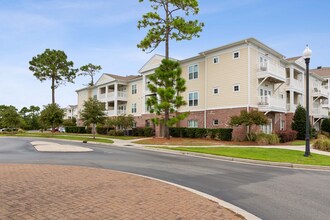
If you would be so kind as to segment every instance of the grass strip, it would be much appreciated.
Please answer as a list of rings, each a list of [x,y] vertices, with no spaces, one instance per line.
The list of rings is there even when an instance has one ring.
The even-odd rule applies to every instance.
[[[296,164],[315,165],[326,166],[330,166],[330,156],[316,154],[314,153],[309,157],[303,157],[304,152],[295,150],[268,148],[247,147],[242,148],[238,147],[224,147],[202,148],[184,148],[178,147],[176,148],[169,148],[172,150],[184,151],[201,153],[208,154],[224,156],[240,158],[256,160],[276,162],[282,162]]]

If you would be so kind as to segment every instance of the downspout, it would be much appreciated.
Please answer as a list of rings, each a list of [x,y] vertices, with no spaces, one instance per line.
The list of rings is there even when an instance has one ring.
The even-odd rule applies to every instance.
[[[207,74],[207,61],[205,53],[203,53],[204,58],[205,62],[205,91],[204,106],[205,110],[204,108],[204,128],[207,128],[207,79],[208,81]]]
[[[246,45],[247,43],[248,51],[248,97],[247,112],[251,111],[250,110],[251,102],[251,63],[250,50],[250,46],[247,40],[245,40]]]

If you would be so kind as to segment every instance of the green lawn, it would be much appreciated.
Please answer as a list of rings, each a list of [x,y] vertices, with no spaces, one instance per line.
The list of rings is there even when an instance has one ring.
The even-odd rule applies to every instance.
[[[107,143],[113,143],[113,141],[111,139],[101,138],[98,137],[94,139],[90,136],[86,137],[86,136],[73,135],[69,135],[57,133],[53,135],[50,133],[22,133],[18,134],[1,134],[0,136],[5,136],[24,137],[30,137],[49,138],[53,138],[65,140],[76,140],[83,141],[85,140],[94,142]]]
[[[249,159],[266,161],[277,162],[283,162],[297,164],[315,165],[330,166],[330,157],[325,155],[313,154],[309,157],[304,157],[302,151],[268,148],[264,148],[250,147],[246,148],[234,147],[224,147],[202,148],[185,148],[179,147],[177,148],[171,148],[169,149],[174,150],[194,152],[232,157]]]

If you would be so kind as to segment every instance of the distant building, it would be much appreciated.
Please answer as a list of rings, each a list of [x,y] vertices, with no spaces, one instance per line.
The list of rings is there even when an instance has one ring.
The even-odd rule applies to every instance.
[[[64,119],[69,119],[76,118],[77,120],[78,116],[78,106],[76,105],[70,105],[62,110],[64,110]]]

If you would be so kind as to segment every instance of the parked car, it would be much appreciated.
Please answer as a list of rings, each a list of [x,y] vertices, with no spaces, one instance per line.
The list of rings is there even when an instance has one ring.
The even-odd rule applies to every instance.
[[[59,127],[58,130],[60,133],[65,133],[66,132],[64,127]]]

